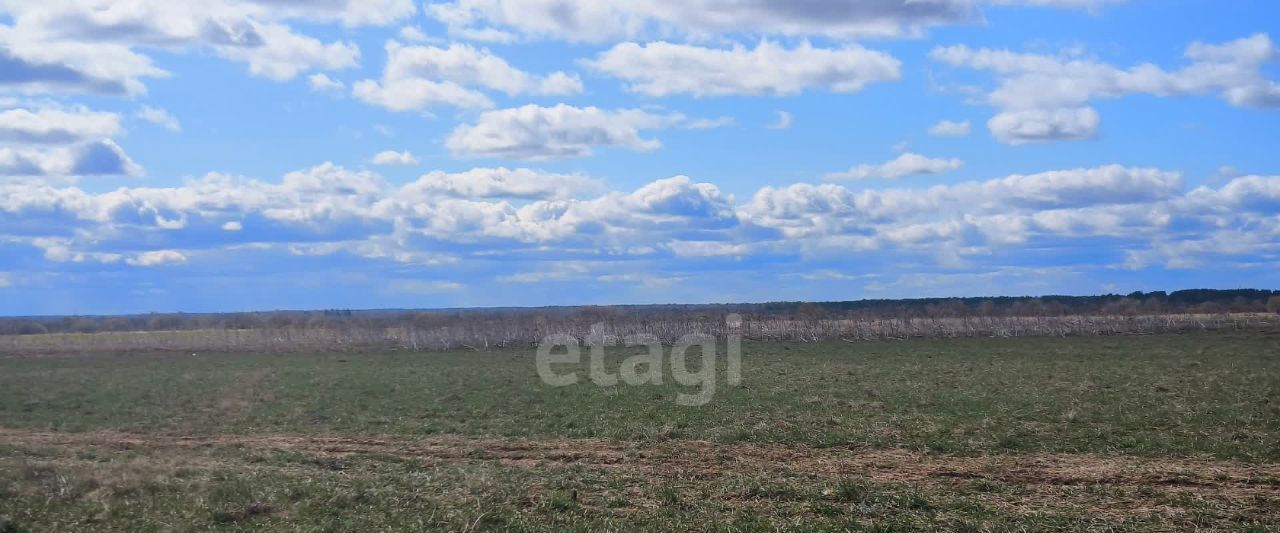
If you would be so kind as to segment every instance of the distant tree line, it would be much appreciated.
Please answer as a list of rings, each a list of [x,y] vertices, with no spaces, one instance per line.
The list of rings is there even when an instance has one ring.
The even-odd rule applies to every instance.
[[[0,335],[160,331],[255,330],[279,331],[319,330],[347,332],[395,329],[419,331],[457,330],[476,331],[546,331],[580,329],[584,324],[603,323],[668,324],[675,328],[681,324],[709,324],[729,313],[739,313],[752,322],[878,321],[885,320],[1066,317],[1138,317],[1240,313],[1280,313],[1280,291],[1249,289],[1227,290],[1193,289],[1171,292],[1134,292],[1126,295],[945,298],[819,302],[779,302],[744,304],[646,305],[436,310],[332,310],[201,314],[178,313],[114,316],[0,317]]]

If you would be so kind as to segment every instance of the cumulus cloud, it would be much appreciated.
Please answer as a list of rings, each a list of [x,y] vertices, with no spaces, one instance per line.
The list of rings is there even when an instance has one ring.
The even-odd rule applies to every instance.
[[[1129,0],[984,0],[988,3],[995,5],[1024,5],[1082,9],[1095,10],[1108,4],[1117,4],[1126,2]]]
[[[310,88],[314,91],[321,92],[330,92],[339,93],[345,91],[346,86],[344,82],[334,79],[323,73],[315,73],[307,77]]]
[[[81,145],[70,151],[73,155],[71,170],[66,174],[81,176],[104,175],[138,175],[143,171],[123,150],[120,146],[110,140],[102,141]]]
[[[553,174],[525,168],[510,169],[503,167],[491,168],[479,168],[457,173],[434,171],[403,187],[402,192],[410,197],[448,196],[462,198],[562,199],[598,192],[603,188],[599,182],[581,174]]]
[[[1178,70],[1166,70],[1150,63],[1123,69],[1092,58],[1067,54],[1056,56],[1012,52],[1007,50],[975,49],[962,45],[936,48],[930,54],[933,59],[960,67],[994,72],[999,85],[985,96],[985,102],[1000,110],[987,124],[997,139],[1008,144],[1093,138],[1099,128],[1100,116],[1089,104],[1092,100],[1114,98],[1137,94],[1167,97],[1217,93],[1225,102],[1238,107],[1271,108],[1280,107],[1280,84],[1264,77],[1263,66],[1275,61],[1277,52],[1268,34],[1258,34],[1221,44],[1191,43],[1184,54],[1190,64]]]
[[[687,176],[676,176],[652,182],[630,193],[609,193],[595,199],[570,205],[563,218],[566,222],[586,226],[603,223],[612,225],[618,228],[644,228],[663,227],[673,229],[704,229],[723,228],[736,224],[733,195],[724,194],[715,184],[695,181]]]
[[[220,47],[216,49],[219,55],[248,63],[250,73],[281,82],[292,79],[301,72],[311,70],[332,70],[349,68],[357,65],[360,54],[359,48],[353,43],[342,42],[324,43],[312,37],[296,34],[285,25],[269,24],[257,28],[263,39],[263,45],[255,48],[233,47]]]
[[[169,75],[138,50],[157,49],[178,53],[194,50],[208,50],[219,56],[248,64],[251,73],[276,80],[287,80],[304,71],[354,67],[360,52],[354,44],[340,41],[327,43],[294,31],[287,23],[292,20],[340,21],[348,25],[385,24],[414,12],[412,0],[381,0],[373,11],[367,2],[328,1],[304,3],[243,0],[138,0],[124,3],[93,0],[78,2],[28,2],[8,0],[0,3],[0,10],[9,13],[12,23],[0,26],[0,61],[7,75],[0,79],[0,86],[27,93],[91,93],[136,95],[145,93],[144,79]]]
[[[516,252],[510,243],[537,243],[636,253],[643,242],[659,242],[674,232],[718,231],[737,224],[732,197],[721,193],[717,187],[681,176],[657,181],[631,192],[605,192],[597,181],[581,176],[554,174],[526,169],[477,169],[459,174],[430,173],[407,185],[395,187],[371,172],[354,172],[330,163],[287,174],[276,183],[212,174],[176,187],[134,187],[93,194],[74,186],[54,186],[38,181],[0,181],[0,239],[23,239],[61,261],[96,261],[119,260],[154,264],[177,259],[170,254],[141,256],[132,250],[142,242],[152,249],[230,246],[235,243],[279,244],[300,255],[325,255],[341,251],[373,259],[413,262],[434,261],[462,243],[492,243],[492,251]],[[545,252],[554,255],[558,248],[550,245]]]
[[[41,155],[33,151],[22,151],[6,147],[0,147],[0,176],[38,176],[50,173],[52,165]]]
[[[1095,136],[1101,121],[1100,115],[1093,109],[1088,107],[1063,109],[1032,109],[1008,111],[1000,113],[988,121],[989,130],[1000,140],[1008,144],[1019,145],[1035,142],[1074,140],[1087,140]]]
[[[120,132],[120,119],[119,114],[93,111],[83,108],[64,109],[50,108],[32,110],[23,108],[0,110],[0,143],[29,144],[64,144],[113,136]]]
[[[674,240],[665,244],[675,255],[683,257],[722,257],[726,256],[735,257],[746,255],[750,250],[749,245],[741,243],[732,243],[716,241],[692,241]]]
[[[353,94],[363,101],[395,111],[421,110],[432,105],[446,104],[466,108],[492,108],[491,100],[476,88],[505,93],[510,96],[527,94],[548,95],[567,95],[581,93],[582,85],[577,76],[562,72],[555,72],[546,76],[537,76],[515,68],[491,52],[464,44],[452,44],[446,48],[430,46],[410,46],[394,41],[386,43],[387,60],[381,80],[361,80],[353,86]]]
[[[411,42],[423,42],[428,40],[428,36],[420,29],[414,26],[405,26],[396,34],[403,40]]]
[[[948,137],[956,137],[969,135],[972,126],[968,120],[959,122],[947,120],[942,120],[929,128],[928,133],[933,136]]]
[[[170,250],[160,250],[156,251],[149,251],[140,253],[133,257],[126,259],[127,264],[135,266],[150,267],[157,266],[182,264],[187,262],[187,256],[181,252]]]
[[[790,49],[765,39],[752,50],[738,45],[730,49],[717,49],[665,42],[618,44],[587,63],[592,68],[629,82],[629,90],[653,96],[688,94],[697,96],[750,95],[794,95],[813,87],[841,93],[857,92],[869,83],[899,80],[901,63],[890,55],[853,45],[837,49],[816,48],[806,42]]]
[[[927,2],[902,2],[898,0],[870,0],[858,2],[796,2],[780,0],[760,0],[749,2],[733,2],[725,0],[696,0],[689,2],[638,2],[623,0],[459,0],[429,6],[429,13],[446,24],[454,34],[490,28],[507,28],[526,35],[568,40],[597,42],[610,39],[640,37],[651,34],[674,33],[697,35],[720,33],[776,33],[786,35],[817,35],[841,38],[869,36],[897,36],[918,34],[929,26],[975,20],[977,13],[970,0],[935,0]]]
[[[119,145],[108,139],[94,142],[85,142],[52,148],[42,147],[20,147],[16,148],[0,146],[0,176],[26,176],[59,177],[113,175],[139,175],[144,171],[123,150]]]
[[[65,106],[49,102],[39,102],[28,106],[0,110],[0,176],[22,176],[59,178],[95,175],[138,175],[143,170],[127,156],[121,147],[109,138],[122,132],[120,114],[94,111],[82,106]],[[8,104],[20,103],[16,100]]]
[[[123,187],[98,193],[42,180],[0,180],[0,243],[22,243],[40,251],[48,262],[145,266],[174,265],[214,250],[292,254],[300,259],[345,254],[366,260],[425,265],[506,258],[561,261],[588,255],[610,264],[630,258],[724,261],[753,257],[858,256],[864,258],[932,257],[941,264],[953,265],[980,258],[996,262],[1022,248],[1106,250],[1117,254],[1116,264],[1186,264],[1205,257],[1272,253],[1280,234],[1280,176],[1240,176],[1217,188],[1201,187],[1185,192],[1180,174],[1159,169],[1110,166],[1045,172],[935,186],[855,190],[833,183],[764,187],[741,204],[714,184],[679,176],[656,180],[630,191],[608,190],[591,178],[526,169],[480,168],[458,173],[431,172],[406,185],[392,185],[375,173],[354,171],[329,163],[289,173],[275,183],[215,174],[170,187]]]
[[[913,153],[903,153],[898,157],[885,163],[877,165],[858,165],[844,172],[827,174],[824,178],[832,180],[855,180],[876,178],[893,179],[916,175],[935,175],[958,169],[963,166],[963,162],[958,159],[931,158]]]
[[[157,125],[174,132],[181,131],[181,125],[177,118],[168,112],[166,110],[144,105],[135,112],[134,116],[139,119]]]
[[[736,119],[730,116],[721,116],[713,118],[683,118],[678,120],[678,127],[697,130],[704,129],[714,129],[732,126],[736,123]]]
[[[483,112],[475,124],[460,126],[451,133],[446,142],[448,149],[455,154],[462,156],[541,160],[581,157],[591,155],[593,147],[614,146],[640,151],[655,150],[661,146],[659,140],[641,137],[641,130],[667,128],[684,121],[683,117],[676,115],[660,115],[636,109],[606,110],[595,107],[582,108],[561,104],[549,108],[530,104],[522,107]]]
[[[966,182],[920,189],[850,190],[837,184],[797,184],[786,187],[761,189],[740,211],[740,216],[753,225],[771,228],[791,238],[803,238],[858,249],[882,249],[888,246],[946,242],[966,246],[1022,244],[1035,235],[1121,235],[1138,236],[1140,227],[1150,231],[1171,222],[1164,210],[1174,204],[1183,186],[1179,173],[1113,165],[1102,167],[1013,176],[981,182]]]
[[[8,91],[29,94],[89,94],[134,95],[143,94],[146,90],[142,79],[168,76],[167,72],[153,65],[150,58],[134,52],[126,45],[107,43],[89,43],[67,40],[56,40],[44,36],[41,29],[20,29],[13,26],[0,25],[0,69],[7,74],[0,78],[0,86]]]
[[[403,166],[418,165],[418,160],[407,150],[397,152],[393,150],[388,150],[376,154],[370,161],[376,165],[398,165]]]
[[[319,1],[273,0],[250,0],[250,3],[270,11],[273,17],[284,18],[295,18],[322,21],[337,21],[347,26],[355,27],[364,26],[385,26],[401,21],[415,14],[417,10],[413,0],[323,0]]]
[[[695,0],[683,2],[660,2],[625,0],[454,0],[428,4],[426,12],[446,25],[453,36],[466,39],[503,38],[509,40],[512,32],[530,37],[590,42],[672,35],[703,38],[720,34],[776,34],[790,36],[817,36],[837,38],[920,36],[928,27],[980,21],[979,5],[983,3],[1072,8],[1098,8],[1104,4],[1123,0],[943,0],[913,1],[891,0],[831,1],[753,0],[747,2],[730,0]]]

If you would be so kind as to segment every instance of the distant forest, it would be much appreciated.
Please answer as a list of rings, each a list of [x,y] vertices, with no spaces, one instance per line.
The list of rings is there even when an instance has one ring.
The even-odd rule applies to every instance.
[[[174,313],[116,316],[0,317],[0,335],[192,330],[319,329],[430,327],[474,321],[490,322],[499,321],[607,322],[617,320],[706,320],[736,312],[751,320],[913,319],[918,318],[1113,316],[1140,316],[1241,313],[1280,313],[1280,291],[1252,289],[1225,290],[1195,289],[1171,292],[1134,292],[1127,295],[941,298],[823,302],[779,302],[738,304],[642,305],[413,310],[346,310],[282,311],[203,314]]]

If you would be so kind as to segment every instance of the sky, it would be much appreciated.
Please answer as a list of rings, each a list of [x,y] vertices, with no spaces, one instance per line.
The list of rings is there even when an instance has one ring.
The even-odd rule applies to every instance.
[[[1280,288],[1280,4],[1270,0],[682,0],[313,0],[0,0],[0,315],[29,315],[349,308],[415,308],[778,301],[957,296],[1119,293],[1187,288]]]

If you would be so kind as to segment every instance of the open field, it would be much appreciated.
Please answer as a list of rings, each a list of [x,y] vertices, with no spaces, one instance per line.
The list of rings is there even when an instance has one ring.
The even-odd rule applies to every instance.
[[[967,530],[1190,529],[1280,528],[1280,333],[1247,331],[1154,336],[928,339],[906,341],[744,344],[742,386],[719,383],[713,401],[704,407],[679,407],[674,400],[680,385],[598,387],[585,380],[561,389],[543,385],[536,373],[531,349],[427,354],[128,354],[0,359],[0,513],[14,530],[117,529],[480,529]],[[609,369],[626,354],[612,353]]]

